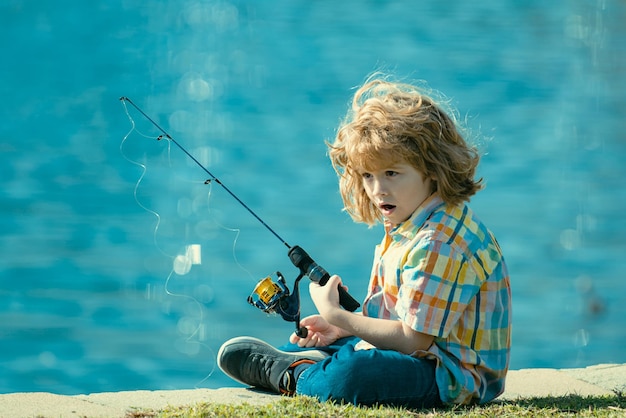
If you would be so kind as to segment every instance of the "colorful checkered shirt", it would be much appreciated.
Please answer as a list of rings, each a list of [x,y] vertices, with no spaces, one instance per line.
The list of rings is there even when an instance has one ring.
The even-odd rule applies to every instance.
[[[446,204],[434,193],[406,222],[394,227],[386,224],[386,234],[381,244],[377,246],[368,292],[364,304],[363,314],[372,317],[401,320],[416,331],[434,336],[434,342],[427,351],[415,351],[414,356],[430,358],[437,361],[436,378],[442,400],[447,403],[489,402],[503,392],[506,373],[508,369],[511,335],[511,297],[508,271],[499,246],[491,233],[475,216],[467,205],[451,206]]]

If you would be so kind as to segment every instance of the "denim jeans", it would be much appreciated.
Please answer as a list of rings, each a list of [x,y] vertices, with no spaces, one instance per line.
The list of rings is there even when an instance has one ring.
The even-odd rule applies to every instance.
[[[377,404],[415,408],[430,408],[442,405],[435,379],[435,361],[406,355],[392,350],[371,349],[367,350],[355,350],[353,346],[361,340],[356,337],[347,337],[339,340],[327,347],[316,348],[332,355],[328,358],[308,367],[300,376],[297,383],[297,394],[315,397],[322,401],[330,400],[358,405],[373,405]],[[305,350],[294,344],[287,344],[279,349],[292,352]]]

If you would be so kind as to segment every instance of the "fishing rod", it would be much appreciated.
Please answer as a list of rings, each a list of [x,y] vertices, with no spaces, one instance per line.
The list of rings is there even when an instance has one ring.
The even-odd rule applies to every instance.
[[[278,280],[274,280],[270,274],[257,283],[251,295],[247,299],[249,303],[267,313],[279,313],[285,321],[296,322],[296,334],[300,337],[306,337],[308,330],[304,327],[300,327],[300,307],[299,282],[305,275],[312,281],[322,286],[326,284],[330,277],[329,273],[319,265],[299,246],[291,246],[232,191],[167,132],[128,97],[123,96],[119,98],[123,104],[128,103],[132,106],[162,133],[156,140],[166,139],[175,145],[183,152],[206,173],[211,177],[204,183],[216,182],[284,245],[289,249],[288,256],[293,265],[299,269],[299,274],[294,282],[292,293],[289,289],[284,277],[278,270],[275,274]],[[356,310],[360,305],[340,284],[338,288],[340,305],[347,310],[352,312]]]
[[[156,139],[160,140],[166,138],[174,144],[211,177],[209,180],[205,181],[205,184],[214,181],[221,186],[228,193],[254,217],[267,229],[282,243],[288,248],[292,247],[268,225],[247,205],[224,184],[179,143],[173,138],[159,125],[142,110],[130,99],[127,97],[121,97],[120,100],[124,102],[128,102],[130,104],[138,111],[163,134]]]

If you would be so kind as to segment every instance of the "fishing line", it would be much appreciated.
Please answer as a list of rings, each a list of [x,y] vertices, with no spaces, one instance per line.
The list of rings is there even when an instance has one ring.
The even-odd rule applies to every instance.
[[[193,344],[208,350],[212,359],[216,359],[216,353],[209,345],[203,342],[206,339],[204,321],[204,307],[195,297],[185,294],[171,291],[169,287],[170,282],[176,272],[173,267],[165,281],[164,290],[167,295],[173,297],[186,299],[190,301],[196,306],[198,313],[197,324],[191,324],[190,328],[184,325],[191,320],[186,316],[181,316],[178,322],[177,327],[178,331],[183,335],[187,334],[183,341],[186,344]],[[214,361],[209,372],[196,384],[196,388],[210,378],[216,370],[216,361]],[[197,353],[190,353],[179,346],[178,351],[187,354],[199,354]]]
[[[149,208],[141,202],[138,196],[138,193],[140,185],[144,179],[147,172],[146,164],[135,160],[128,157],[124,151],[124,147],[128,139],[133,132],[137,132],[141,136],[148,138],[152,138],[156,139],[156,137],[143,134],[136,127],[135,121],[130,114],[126,104],[123,102],[125,113],[131,125],[130,129],[123,138],[120,144],[119,149],[121,154],[127,161],[141,169],[141,173],[134,186],[133,195],[135,201],[140,208],[154,216],[156,220],[153,232],[153,241],[156,248],[165,255],[167,255],[161,248],[158,243],[157,238],[158,231],[161,224],[161,216],[155,211]]]
[[[188,301],[194,305],[197,312],[196,316],[186,314],[182,314],[177,327],[182,336],[181,341],[187,344],[193,344],[206,349],[210,352],[210,357],[216,358],[216,352],[209,346],[201,341],[206,340],[205,325],[205,309],[200,301],[194,296],[173,290],[171,286],[176,276],[183,276],[189,273],[193,265],[201,264],[201,248],[199,244],[191,244],[184,246],[182,251],[175,255],[168,254],[161,246],[158,241],[159,232],[162,222],[162,218],[160,214],[143,203],[139,197],[139,189],[145,178],[148,170],[146,162],[141,162],[136,159],[129,157],[125,150],[129,137],[134,133],[142,137],[150,139],[162,139],[153,135],[146,135],[139,130],[125,103],[123,103],[125,112],[131,126],[130,130],[125,134],[119,146],[120,152],[125,160],[141,169],[141,173],[134,186],[133,193],[134,199],[138,206],[155,217],[155,225],[153,231],[153,237],[154,245],[160,253],[172,260],[172,266],[165,280],[163,290],[166,295]],[[222,229],[235,233],[232,250],[234,256],[236,252],[236,246],[240,230],[227,227],[214,220],[215,224]],[[214,362],[208,374],[195,385],[200,385],[212,376],[216,369],[216,363]],[[167,142],[167,162],[171,169],[171,142]],[[212,186],[209,186],[209,192],[207,196],[207,206],[210,207],[211,193]],[[190,354],[189,350],[179,346],[177,351]],[[249,271],[242,266],[235,257],[234,257],[237,264],[252,277]],[[148,288],[147,298],[152,298]],[[194,182],[199,185],[203,182]]]

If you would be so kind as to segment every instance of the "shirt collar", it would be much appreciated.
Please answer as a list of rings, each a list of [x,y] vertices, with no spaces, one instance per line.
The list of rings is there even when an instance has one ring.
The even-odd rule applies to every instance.
[[[385,229],[389,235],[400,235],[411,239],[419,229],[431,215],[437,209],[445,204],[444,202],[437,192],[435,192],[424,201],[415,211],[410,218],[400,224],[395,226],[386,221],[385,222]]]

